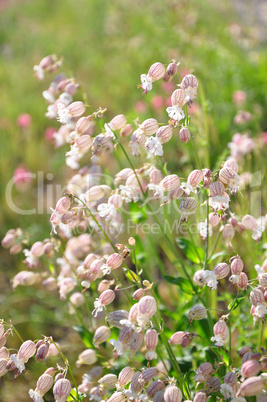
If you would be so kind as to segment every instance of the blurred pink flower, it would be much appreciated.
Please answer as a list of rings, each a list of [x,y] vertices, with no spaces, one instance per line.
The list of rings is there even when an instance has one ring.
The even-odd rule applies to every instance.
[[[26,167],[22,166],[18,166],[13,174],[14,184],[17,188],[21,188],[26,184],[30,183],[32,179],[32,174]]]
[[[232,139],[232,142],[228,143],[228,147],[230,148],[231,152],[231,156],[237,160],[244,155],[250,152],[254,149],[255,145],[254,140],[247,135],[245,134],[243,135],[239,133],[235,133]]]
[[[58,130],[54,127],[48,127],[45,131],[45,137],[46,141],[51,142],[54,140],[54,133]]]
[[[139,113],[145,113],[147,110],[147,105],[145,101],[141,100],[137,101],[134,105],[134,110]]]
[[[263,132],[262,135],[262,137],[264,144],[267,144],[267,132]]]
[[[246,100],[246,94],[245,92],[241,90],[238,90],[234,92],[232,96],[233,102],[238,105],[239,105],[245,102]]]
[[[17,125],[22,128],[26,128],[30,126],[32,122],[32,118],[31,115],[30,115],[26,113],[19,115],[17,119]]]
[[[151,105],[154,110],[162,109],[164,105],[164,101],[162,96],[158,95],[157,95],[153,97],[151,101]]]
[[[240,110],[234,118],[234,123],[239,125],[240,124],[244,124],[242,123],[248,122],[252,120],[252,116],[250,112],[242,110]]]
[[[167,83],[162,83],[162,88],[167,92],[172,92],[174,91],[176,87],[174,83],[174,82],[171,81]]]

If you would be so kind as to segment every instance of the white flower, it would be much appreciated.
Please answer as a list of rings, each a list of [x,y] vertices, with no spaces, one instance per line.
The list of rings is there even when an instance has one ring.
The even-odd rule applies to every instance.
[[[265,217],[261,216],[261,217],[257,219],[258,226],[256,228],[253,232],[252,237],[255,240],[259,240],[262,236],[262,234],[265,230]]]
[[[66,107],[63,103],[58,103],[57,106],[57,112],[58,118],[57,118],[60,123],[65,124],[69,124],[71,120],[71,115],[69,113],[68,109]]]
[[[121,185],[119,186],[120,194],[125,202],[128,203],[134,201],[132,202],[137,202],[139,199],[138,191],[132,186],[127,186]]]
[[[82,156],[78,147],[76,143],[74,143],[71,147],[70,151],[67,152],[66,155],[67,156],[71,157],[73,160],[79,160],[81,157]]]
[[[216,342],[215,345],[221,347],[219,346],[223,346],[226,340],[223,338],[221,334],[217,334],[219,335],[216,335],[213,337],[211,339],[212,342]]]
[[[233,398],[234,396],[234,391],[232,387],[228,384],[221,384],[220,389],[220,391],[224,398],[229,399],[229,398]]]
[[[232,275],[229,277],[229,281],[233,283],[233,284],[237,284],[239,279],[239,275]]]
[[[102,301],[98,300],[100,299],[98,298],[97,297],[94,303],[94,307],[95,307],[92,313],[93,316],[96,317],[98,312],[102,312],[105,308],[106,310],[106,306],[100,302]]]
[[[229,198],[224,196],[214,196],[209,199],[209,204],[214,210],[227,209],[229,208]]]
[[[57,111],[54,105],[55,104],[50,104],[52,105],[49,105],[47,109],[47,113],[44,115],[49,119],[53,119],[57,117]]]
[[[129,146],[130,144],[131,150],[131,152],[133,156],[138,157],[141,155],[141,152],[139,144],[135,141],[130,141]]]
[[[210,237],[212,234],[212,228],[209,224],[208,231],[207,228],[207,222],[205,221],[206,222],[201,222],[198,224],[198,228],[200,235],[203,239],[206,239],[207,237],[208,232]]]
[[[266,272],[264,271],[263,271],[262,267],[258,264],[256,264],[255,267],[254,267],[258,274],[259,275],[263,274],[264,273]]]
[[[170,118],[176,121],[179,121],[185,118],[185,115],[182,109],[177,105],[173,105],[173,106],[167,108],[166,110]]]
[[[44,401],[41,395],[37,392],[31,389],[29,391],[29,395],[31,399],[35,402],[42,402]]]
[[[37,79],[42,80],[44,79],[44,72],[43,68],[38,65],[35,65],[33,68],[34,71]]]
[[[113,339],[111,339],[110,342],[113,346],[114,348],[115,351],[116,349],[116,353],[117,355],[121,355],[123,354],[123,350],[124,348],[122,342],[118,340],[119,341],[117,341]]]
[[[149,152],[150,152],[156,156],[162,156],[163,154],[163,148],[161,143],[159,139],[159,138],[151,136],[146,141],[145,146]]]
[[[181,187],[184,191],[186,195],[190,195],[190,194],[192,191],[195,195],[197,191],[196,192],[196,188],[193,187],[189,184],[185,182],[183,182],[182,184],[181,182]]]
[[[105,130],[105,134],[108,138],[112,139],[116,139],[116,138],[109,125],[110,124],[105,123],[104,126]]]
[[[53,104],[55,102],[55,98],[53,94],[50,91],[46,90],[47,91],[43,91],[42,94],[44,98],[44,99],[48,101],[48,103]]]
[[[24,249],[23,252],[26,258],[24,262],[30,267],[34,267],[38,261],[38,258],[33,255],[30,250],[26,249]]]
[[[260,318],[263,318],[266,313],[267,315],[267,310],[265,306],[261,304],[260,304],[256,306],[255,309],[254,316],[256,316]]]
[[[63,93],[59,96],[60,101],[66,106],[68,106],[71,102],[72,104],[73,99],[71,95],[65,92]]]
[[[148,75],[144,74],[142,74],[141,77],[141,82],[142,82],[141,86],[144,90],[145,93],[149,92],[148,91],[152,90],[152,80]]]
[[[149,350],[146,354],[146,359],[148,360],[152,360],[157,359],[157,353],[153,350]]]
[[[113,204],[103,203],[97,207],[97,209],[101,218],[103,218],[108,221],[112,220],[116,218],[116,214],[117,212],[115,207]]]
[[[160,199],[162,200],[164,196],[164,190],[162,186],[150,183],[149,185],[148,183],[148,189],[155,192],[154,193],[153,195],[155,197],[153,198]]]
[[[17,355],[13,354],[10,356],[10,360],[12,360],[15,364],[15,365],[18,369],[21,374],[25,369],[24,360],[24,359],[18,357]]]
[[[124,319],[122,320],[120,320],[120,324],[127,327],[131,328],[135,331],[137,330],[136,325],[132,322],[130,320]]]
[[[72,169],[74,170],[79,169],[80,166],[76,159],[72,158],[74,157],[68,156],[66,159],[66,165]]]
[[[217,278],[213,271],[205,270],[202,275],[203,278],[207,286],[212,288],[212,290],[213,290],[217,289],[217,285],[218,283]]]

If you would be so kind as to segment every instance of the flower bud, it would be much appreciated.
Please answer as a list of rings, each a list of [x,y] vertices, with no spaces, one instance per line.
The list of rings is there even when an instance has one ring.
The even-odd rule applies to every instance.
[[[185,104],[184,95],[184,91],[181,89],[177,89],[172,93],[171,98],[171,102],[173,106],[177,105],[181,107]]]
[[[157,392],[161,391],[165,388],[165,384],[160,380],[155,380],[147,389],[147,394],[150,398],[154,397]]]
[[[224,164],[225,169],[226,167],[231,169],[237,173],[238,173],[238,165],[235,159],[232,158],[228,159]]]
[[[76,366],[79,367],[82,365],[91,365],[97,362],[97,356],[95,350],[91,349],[85,349],[78,357],[78,361],[76,362]]]
[[[229,273],[230,271],[229,265],[225,263],[218,263],[213,270],[214,274],[216,275],[217,279],[222,279],[226,277]]]
[[[89,135],[85,134],[78,138],[76,142],[77,148],[78,148],[80,152],[84,154],[87,150],[91,148],[93,141]]]
[[[131,135],[133,131],[133,128],[131,124],[127,124],[121,129],[120,134],[123,137],[127,137]]]
[[[132,380],[134,374],[135,374],[133,369],[131,367],[127,366],[123,368],[119,374],[118,381],[119,385],[124,387],[126,385]]]
[[[194,320],[201,320],[207,317],[207,310],[205,306],[201,305],[196,305],[192,307],[188,313],[188,317],[191,323]]]
[[[98,286],[98,289],[97,289],[99,293],[101,293],[110,288],[110,281],[106,279],[105,279],[101,281]]]
[[[156,133],[159,128],[158,123],[156,119],[151,118],[146,120],[140,125],[140,129],[147,135],[152,135]]]
[[[20,346],[18,353],[18,357],[24,361],[25,362],[26,362],[30,359],[29,358],[33,356],[36,351],[36,347],[35,343],[30,340],[26,341]]]
[[[184,216],[190,215],[190,214],[194,213],[197,208],[197,203],[195,199],[191,197],[187,197],[182,200],[180,204],[180,210]]]
[[[193,187],[197,187],[203,179],[203,174],[201,170],[196,170],[198,169],[194,170],[189,174],[187,181],[188,184]]]
[[[78,101],[71,103],[67,108],[67,109],[71,117],[78,117],[84,114],[85,110],[86,110],[83,102],[79,101]]]
[[[136,242],[134,238],[132,237],[131,236],[128,240],[129,245],[133,247],[135,246]]]
[[[231,263],[231,271],[233,275],[239,275],[243,270],[243,261],[239,258],[235,258]]]
[[[108,374],[98,380],[98,382],[100,385],[102,389],[106,389],[110,390],[115,388],[117,381],[117,376],[114,374]]]
[[[53,377],[56,371],[57,370],[53,367],[51,367],[49,368],[43,373],[49,375]]]
[[[109,402],[125,402],[127,400],[125,395],[121,392],[117,391],[106,401]]]
[[[177,331],[179,332],[174,333],[169,340],[169,343],[172,345],[180,345],[182,341],[183,337],[185,334],[185,332],[181,331]]]
[[[178,176],[174,174],[166,176],[159,184],[162,188],[163,187],[164,190],[169,191],[173,190],[179,187],[180,185],[180,180]]]
[[[198,82],[197,78],[193,75],[191,74],[187,74],[182,80],[182,81],[181,85],[180,85],[183,90],[185,90],[191,87],[191,88],[196,89],[198,88]]]
[[[9,233],[7,234],[6,234],[1,243],[3,247],[4,248],[8,249],[14,245],[15,245],[16,241],[16,236],[13,234]]]
[[[108,314],[107,319],[107,321],[112,328],[113,326],[119,329],[121,329],[125,326],[120,322],[123,320],[127,320],[129,315],[129,314],[127,311],[123,310],[117,310]]]
[[[167,402],[181,402],[182,400],[182,394],[181,390],[178,387],[170,385],[166,387],[164,394],[164,401]]]
[[[153,329],[150,329],[146,331],[145,338],[145,344],[148,351],[146,355],[147,360],[152,360],[156,358],[157,358],[157,354],[154,352],[157,346],[158,342],[158,336],[157,331]]]
[[[258,361],[254,360],[248,360],[242,364],[241,370],[241,374],[243,378],[255,376],[261,371],[261,365]]]
[[[123,200],[120,194],[114,194],[110,196],[108,200],[108,204],[110,204],[114,205],[116,209],[120,208],[122,206]]]
[[[244,346],[238,353],[240,357],[242,357],[246,354],[245,353],[251,352],[251,348],[247,346]]]
[[[166,72],[163,77],[163,81],[167,83],[170,82],[177,72],[178,68],[176,63],[174,61],[167,66],[167,68]]]
[[[245,215],[242,219],[242,223],[243,223],[246,229],[253,231],[258,227],[258,225],[257,221],[253,216],[249,215]]]
[[[190,141],[191,137],[190,131],[186,127],[182,127],[179,132],[179,136],[181,141],[184,143],[188,143]]]
[[[93,340],[95,346],[97,346],[102,343],[107,341],[110,337],[111,336],[111,332],[109,328],[105,326],[100,326],[95,332]]]
[[[205,392],[198,391],[200,392],[197,392],[193,400],[193,402],[206,402],[208,401],[208,397]]]
[[[131,381],[130,388],[131,390],[137,394],[142,390],[143,386],[143,381],[140,381],[141,373],[141,372],[137,371],[139,372],[134,373],[134,374]]]
[[[139,301],[138,306],[138,313],[143,316],[147,317],[149,319],[156,313],[157,309],[157,305],[156,300],[154,297],[150,296],[145,296]]]
[[[223,229],[222,233],[224,238],[225,239],[227,244],[229,244],[233,238],[235,234],[235,230],[233,226],[230,224],[226,224]]]
[[[241,384],[240,391],[240,395],[243,396],[254,396],[260,394],[264,389],[265,388],[262,380],[260,377],[250,377]]]
[[[162,144],[165,143],[167,143],[172,138],[173,132],[172,127],[169,125],[164,125],[166,126],[162,126],[157,130],[156,135],[156,137],[159,139]]]
[[[122,114],[115,116],[110,122],[109,124],[111,128],[111,129],[116,130],[121,129],[126,125],[127,121],[126,117]]]
[[[192,342],[195,336],[194,334],[190,333],[185,333],[182,339],[181,343],[181,347],[184,348],[190,345]]]
[[[52,386],[54,381],[52,376],[47,374],[42,374],[37,381],[36,390],[39,395],[42,396],[49,391],[49,390]]]
[[[217,377],[212,377],[207,381],[206,385],[210,392],[215,392],[220,390],[221,382],[221,380]]]
[[[208,362],[201,364],[196,371],[195,381],[202,383],[206,382],[212,375],[214,372],[213,366],[209,363]]]
[[[253,305],[256,306],[260,304],[264,304],[264,295],[262,291],[258,289],[255,289],[251,291],[250,296],[250,300]]]
[[[122,262],[123,262],[123,258],[120,254],[116,253],[111,254],[107,260],[106,264],[113,270],[121,266]]]
[[[220,216],[213,213],[210,213],[209,216],[209,224],[212,228],[213,227],[217,226],[220,222],[221,219]]]
[[[70,301],[75,307],[79,307],[83,305],[85,301],[84,296],[81,292],[76,292],[71,295],[69,301],[70,299]]]
[[[219,197],[223,196],[225,192],[225,188],[222,182],[217,181],[211,184],[209,189],[209,193],[211,197],[219,196]]]
[[[56,402],[65,402],[70,394],[71,390],[71,384],[69,380],[65,379],[59,379],[55,384],[53,388],[53,393],[55,401]]]
[[[5,347],[1,347],[0,350],[0,359],[8,359],[9,357],[9,352]]]
[[[115,292],[113,290],[107,289],[109,290],[106,290],[102,293],[101,293],[99,297],[99,302],[100,300],[101,304],[105,306],[111,304],[115,298]]]
[[[11,255],[15,255],[20,253],[22,250],[22,245],[17,243],[15,244],[11,247],[9,251]]]
[[[152,82],[154,82],[160,79],[164,76],[165,72],[165,68],[162,63],[159,62],[155,62],[150,68],[148,72],[148,76],[152,79]]]
[[[143,296],[144,298],[145,292],[146,291],[142,288],[140,288],[136,290],[133,295],[133,299],[136,300],[140,300]]]
[[[152,367],[147,369],[146,369],[142,372],[140,377],[139,380],[142,384],[147,385],[154,377],[158,376],[158,369],[156,367]]]
[[[153,402],[164,402],[164,391],[159,391],[154,395],[153,400]]]
[[[47,355],[49,348],[49,344],[47,343],[43,343],[45,344],[40,345],[37,350],[36,354],[35,359],[37,362],[43,361]]]
[[[260,274],[259,277],[259,282],[260,284],[264,289],[267,288],[267,273],[262,273],[264,274]]]
[[[237,286],[240,290],[246,290],[247,288],[248,283],[248,279],[247,275],[243,272],[241,272],[241,274],[239,276]]]
[[[8,362],[7,359],[3,358],[0,358],[0,377],[4,376],[8,371],[7,366]]]
[[[86,132],[90,128],[91,124],[90,119],[87,117],[82,117],[76,122],[75,129],[78,134],[82,134]]]

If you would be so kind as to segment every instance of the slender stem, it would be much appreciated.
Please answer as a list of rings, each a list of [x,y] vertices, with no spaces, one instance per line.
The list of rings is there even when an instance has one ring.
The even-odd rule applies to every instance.
[[[202,169],[202,165],[201,165],[200,161],[196,148],[193,136],[191,136],[191,138],[190,143],[192,147],[196,157],[197,163],[199,167],[200,171]]]
[[[258,351],[260,351],[260,349],[262,346],[262,340],[264,332],[265,327],[265,323],[263,322],[261,322],[260,327],[258,334],[258,338],[257,347]]]
[[[209,207],[208,196],[207,196],[206,213],[206,227],[207,233],[205,249],[205,257],[203,266],[203,270],[205,270],[207,266],[208,261],[208,257],[209,241]]]
[[[222,232],[220,231],[219,231],[215,240],[212,250],[208,259],[209,260],[212,256],[214,252],[215,251],[217,246]]]
[[[229,363],[231,366],[231,359],[232,347],[231,332],[231,327],[230,314],[228,317],[228,321],[229,337],[229,348],[228,346],[229,350]]]

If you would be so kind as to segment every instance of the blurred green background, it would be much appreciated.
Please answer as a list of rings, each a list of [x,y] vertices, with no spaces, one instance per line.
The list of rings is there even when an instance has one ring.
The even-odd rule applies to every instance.
[[[17,166],[23,164],[33,173],[43,171],[45,175],[52,172],[54,183],[65,182],[71,173],[64,163],[64,155],[67,148],[56,150],[45,140],[44,133],[48,126],[60,127],[56,122],[51,122],[45,117],[46,105],[41,93],[50,83],[49,77],[42,81],[36,81],[32,67],[48,54],[56,54],[65,58],[61,70],[74,77],[81,83],[90,105],[107,107],[109,118],[122,112],[131,119],[141,114],[139,110],[144,109],[142,119],[152,115],[162,121],[166,121],[165,109],[157,110],[153,107],[153,96],[158,95],[170,96],[158,82],[145,99],[137,86],[140,82],[140,74],[147,72],[151,64],[157,61],[167,64],[173,59],[181,62],[180,70],[188,70],[197,76],[204,90],[212,141],[208,144],[198,142],[197,136],[201,134],[201,127],[195,128],[196,141],[199,147],[208,146],[211,152],[211,168],[223,153],[233,134],[244,127],[236,126],[233,121],[238,109],[231,99],[234,90],[244,90],[248,96],[244,108],[253,114],[253,120],[244,128],[254,137],[267,130],[267,102],[266,98],[267,78],[266,70],[267,60],[266,45],[259,34],[261,27],[256,24],[250,26],[244,23],[243,15],[238,15],[232,1],[216,2],[212,0],[138,0],[134,1],[122,0],[0,0],[0,129],[1,133],[0,178],[0,228],[2,238],[8,229],[20,226],[32,235],[32,240],[43,239],[50,233],[49,214],[24,216],[15,214],[6,203],[5,189]],[[37,337],[49,331],[59,338],[68,330],[64,327],[66,310],[55,309],[55,298],[47,297],[44,292],[38,291],[38,301],[32,302],[35,298],[35,289],[18,289],[12,294],[9,280],[23,265],[19,256],[10,257],[8,251],[1,249],[0,293],[1,313],[19,325],[26,337]],[[33,185],[27,192],[14,191],[14,200],[18,206],[30,208],[37,206],[36,189]],[[32,115],[32,124],[26,131],[17,126],[17,118],[22,112]],[[169,148],[170,165],[175,170],[178,150]],[[265,161],[264,157],[256,162],[255,170]],[[62,325],[59,329],[55,329],[55,323]],[[42,316],[44,310],[46,322]]]

